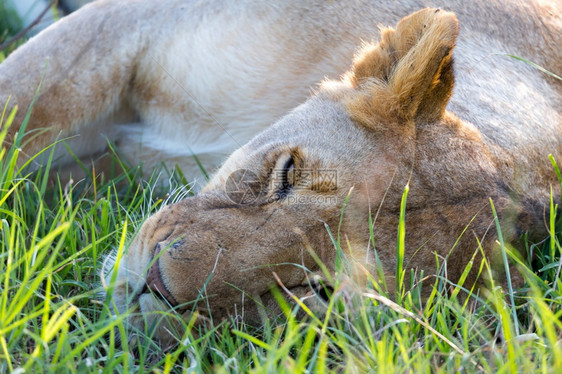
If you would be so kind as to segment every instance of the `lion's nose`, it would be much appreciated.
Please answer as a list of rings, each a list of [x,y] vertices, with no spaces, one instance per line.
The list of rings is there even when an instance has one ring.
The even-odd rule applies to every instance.
[[[156,250],[155,248],[154,258],[156,258],[150,268],[147,274],[146,283],[149,289],[153,291],[157,294],[161,296],[173,307],[177,306],[178,304],[174,297],[169,291],[166,286],[162,278],[159,263],[159,258],[157,258],[161,249],[160,245],[157,245]]]

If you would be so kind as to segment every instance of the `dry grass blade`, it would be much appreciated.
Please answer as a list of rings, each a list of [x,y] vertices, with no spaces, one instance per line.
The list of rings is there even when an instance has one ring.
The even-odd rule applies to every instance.
[[[460,354],[466,357],[467,353],[465,352],[450,340],[440,333],[427,323],[413,313],[407,310],[401,306],[389,299],[374,292],[366,292],[362,294],[365,297],[373,299],[379,302],[404,316],[408,317],[414,320],[425,328],[429,330],[436,335],[452,348]],[[478,363],[471,359],[471,362],[481,370],[485,370]]]

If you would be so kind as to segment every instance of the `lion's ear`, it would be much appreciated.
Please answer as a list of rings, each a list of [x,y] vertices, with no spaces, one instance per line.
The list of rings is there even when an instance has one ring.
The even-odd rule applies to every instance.
[[[369,123],[414,121],[419,122],[431,122],[441,118],[451,95],[454,82],[452,53],[458,33],[458,22],[455,14],[438,9],[427,8],[407,16],[397,24],[396,29],[388,28],[381,31],[381,41],[377,44],[367,45],[355,58],[352,69],[345,78],[356,88],[357,93],[346,103],[353,117],[362,122]]]

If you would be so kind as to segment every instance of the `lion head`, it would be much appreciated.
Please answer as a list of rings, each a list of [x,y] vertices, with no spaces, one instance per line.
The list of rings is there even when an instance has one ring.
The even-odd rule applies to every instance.
[[[395,273],[398,219],[405,185],[409,186],[406,216],[408,221],[404,266],[426,274],[434,274],[442,262],[447,262],[447,275],[453,282],[459,278],[465,266],[479,250],[478,237],[486,255],[490,255],[496,239],[489,203],[491,197],[502,218],[517,217],[519,206],[508,189],[494,152],[489,151],[476,127],[460,120],[446,109],[454,84],[452,52],[459,32],[455,14],[437,9],[424,9],[405,18],[393,28],[382,29],[380,43],[364,46],[357,55],[349,72],[339,81],[325,81],[314,96],[232,154],[200,194],[163,208],[145,222],[116,267],[117,277],[113,298],[120,313],[136,306],[153,324],[157,318],[152,312],[175,308],[187,321],[194,311],[217,318],[243,311],[246,318],[251,319],[259,315],[255,306],[271,301],[271,286],[279,282],[299,296],[307,291],[311,276],[323,266],[333,272],[337,241],[355,270],[353,277],[359,284],[375,267],[374,254],[376,250],[385,274],[392,279]],[[163,342],[172,339],[167,328],[158,328],[154,336]],[[508,241],[517,235],[516,223],[503,234]],[[139,316],[130,323],[138,327],[142,321]],[[472,271],[466,282],[476,281]]]

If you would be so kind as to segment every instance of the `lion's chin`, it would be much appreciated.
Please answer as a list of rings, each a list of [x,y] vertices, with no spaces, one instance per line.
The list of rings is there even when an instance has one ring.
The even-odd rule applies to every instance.
[[[271,321],[277,317],[283,318],[283,314],[277,300],[271,291],[266,292],[258,297],[241,297],[241,303],[228,312],[219,305],[215,305],[211,302],[204,308],[196,307],[196,321],[191,321],[193,314],[193,305],[181,306],[172,309],[168,302],[160,295],[153,291],[146,288],[125,307],[131,314],[127,321],[128,325],[128,341],[130,346],[134,347],[145,340],[156,343],[165,350],[185,340],[191,336],[198,336],[198,328],[211,323],[218,324],[226,318],[243,322],[251,326],[261,326],[266,320]],[[300,308],[296,307],[295,297],[302,301],[313,313],[322,315],[326,305],[324,300],[307,284],[288,288],[290,293],[280,293],[286,302],[295,309],[299,317],[304,317],[305,313]],[[187,331],[189,324],[193,325],[191,330]]]
[[[130,318],[128,318],[129,342],[133,346],[137,344],[137,338],[141,341],[145,339],[156,342],[164,349],[171,347],[180,342],[185,333],[190,312],[182,313],[170,308],[164,301],[152,293],[149,292],[140,294],[133,305],[129,305],[129,309],[132,313]]]

